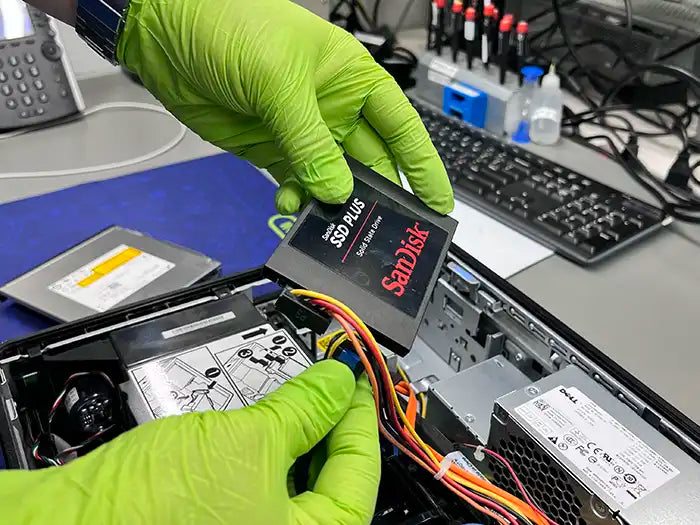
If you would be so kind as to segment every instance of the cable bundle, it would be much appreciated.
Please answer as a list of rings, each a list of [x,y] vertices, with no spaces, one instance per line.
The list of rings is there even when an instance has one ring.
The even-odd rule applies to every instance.
[[[619,96],[623,89],[632,85],[645,89],[662,89],[644,84],[644,75],[651,73],[674,79],[685,91],[693,93],[696,99],[700,99],[700,78],[690,72],[676,66],[665,63],[668,59],[700,43],[697,37],[665,53],[652,63],[642,63],[629,56],[616,41],[604,37],[575,42],[570,35],[562,10],[578,0],[552,0],[552,6],[529,17],[529,22],[554,14],[554,22],[533,35],[531,41],[533,52],[541,62],[548,63],[547,54],[558,49],[567,51],[555,61],[565,87],[584,101],[589,109],[582,112],[565,116],[562,123],[566,136],[589,148],[605,155],[615,161],[654,197],[666,214],[679,220],[700,223],[700,199],[692,191],[688,181],[700,182],[700,177],[693,172],[700,167],[700,162],[690,163],[690,155],[699,148],[688,135],[687,129],[700,108],[700,104],[687,103],[678,113],[670,108],[650,107],[649,103],[622,103]],[[674,136],[681,141],[681,149],[665,180],[655,177],[638,158],[639,138]],[[611,78],[583,61],[578,51],[591,46],[603,47],[614,54],[616,63],[624,67],[628,74],[619,80]],[[654,127],[653,131],[638,131],[620,111],[626,111]],[[580,124],[592,124],[605,130],[607,134],[583,135]],[[632,30],[632,5],[625,1],[627,29]],[[562,40],[551,44],[552,38],[558,33]],[[568,62],[573,62],[570,68],[563,67]],[[604,142],[604,149],[598,144]]]
[[[385,439],[419,466],[430,473],[449,490],[475,509],[503,525],[556,525],[530,498],[507,461],[496,453],[481,447],[477,448],[504,463],[513,476],[526,501],[520,499],[470,472],[455,465],[449,456],[443,456],[423,441],[415,429],[415,419],[417,412],[417,403],[407,378],[400,369],[404,379],[394,386],[388,367],[376,341],[367,327],[355,313],[342,303],[326,295],[306,290],[292,290],[292,294],[309,299],[312,304],[324,310],[342,326],[345,335],[331,339],[325,358],[332,357],[346,337],[363,365],[371,385],[376,405],[379,430]],[[408,398],[406,411],[398,394]],[[421,404],[421,411],[425,412],[426,406],[424,397]]]
[[[80,372],[70,375],[64,384],[64,387],[53,403],[48,415],[48,429],[46,433],[42,433],[34,440],[31,451],[33,457],[43,463],[53,466],[59,466],[65,464],[70,454],[78,451],[97,440],[113,429],[115,425],[111,425],[101,430],[90,436],[77,445],[70,446],[59,451],[53,456],[48,456],[41,453],[40,449],[45,439],[50,442],[50,448],[55,450],[56,444],[50,428],[58,409],[63,402],[67,394],[70,385],[76,378],[92,375],[98,375],[104,378],[111,388],[115,387],[108,375],[102,372]]]

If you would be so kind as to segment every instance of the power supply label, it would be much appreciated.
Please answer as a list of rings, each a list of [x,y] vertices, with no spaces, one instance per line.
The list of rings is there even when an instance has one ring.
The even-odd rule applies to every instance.
[[[679,471],[670,463],[578,389],[573,387],[560,386],[516,408],[516,412],[537,432],[546,439],[596,485],[623,508],[628,507],[651,493],[678,475]]]
[[[343,206],[316,206],[306,218],[290,241],[290,245],[315,259],[360,287],[412,317],[417,315],[443,248],[448,236],[446,232],[378,192],[360,180],[356,179],[352,195]]]

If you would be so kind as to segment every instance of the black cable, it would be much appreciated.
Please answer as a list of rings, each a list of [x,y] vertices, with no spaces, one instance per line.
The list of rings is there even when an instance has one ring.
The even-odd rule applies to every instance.
[[[657,61],[661,61],[667,59],[680,53],[696,45],[700,44],[700,36],[697,36],[686,43],[679,46],[665,53],[657,58]]]
[[[588,116],[600,115],[604,115],[609,112],[634,110],[638,113],[643,110],[636,109],[635,105],[627,104],[616,104],[618,105],[603,106],[595,108],[579,113],[573,115],[563,120],[563,124],[582,123],[585,121],[580,119],[584,119],[589,122]],[[665,108],[657,108],[654,111],[672,118],[675,123],[675,128],[678,132],[679,137],[683,143],[683,150],[688,149],[689,139],[686,126],[684,126],[680,116]],[[643,132],[639,132],[633,129],[631,123],[623,117],[618,115],[614,115],[617,119],[625,119],[628,129],[621,131],[627,131],[633,133],[638,136],[661,136],[669,134],[669,132],[663,133]],[[662,127],[659,123],[651,122],[656,125]]]
[[[531,23],[539,19],[552,13],[553,9],[551,6],[540,11],[535,14],[530,16],[527,20],[528,23]],[[579,0],[567,0],[561,4],[561,7],[566,7],[573,4]]]
[[[601,105],[607,105],[615,98],[624,87],[644,73],[649,72],[657,73],[675,78],[679,80],[684,80],[689,83],[690,88],[700,99],[700,78],[685,70],[676,66],[656,63],[639,65],[635,70],[621,80],[604,95]]]
[[[557,26],[565,43],[578,67],[585,71],[589,70],[583,63],[578,55],[572,42],[567,28],[564,22],[564,19],[561,12],[561,7],[560,0],[552,0],[552,8],[554,13]]]
[[[381,0],[375,0],[372,13],[372,22],[375,28],[378,27],[378,17],[379,9],[381,2]]]
[[[633,30],[633,8],[632,10],[631,0],[624,0],[625,11],[626,19],[627,29],[631,31]]]
[[[695,182],[695,183],[700,184],[700,176],[695,174],[695,170],[699,168],[700,168],[700,160],[698,160],[690,166],[691,176]]]
[[[394,35],[398,37],[398,34],[401,30],[410,11],[410,10],[415,2],[415,0],[408,0],[405,5],[399,17],[396,25],[393,30]]]

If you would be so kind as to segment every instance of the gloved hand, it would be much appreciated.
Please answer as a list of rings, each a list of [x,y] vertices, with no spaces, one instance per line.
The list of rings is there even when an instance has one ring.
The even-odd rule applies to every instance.
[[[353,375],[345,365],[335,361],[322,361],[288,382],[254,406],[230,412],[205,412],[167,418],[137,427],[67,465],[32,472],[14,471],[0,472],[0,522],[16,525],[53,524],[195,525],[217,524],[274,525],[357,525],[370,523],[377,495],[380,467],[376,413],[369,383],[363,378],[355,384]],[[310,491],[290,497],[287,484],[288,471],[296,459],[310,450],[327,435],[323,443],[325,460]]]
[[[438,212],[447,213],[453,209],[453,194],[445,169],[417,114],[390,75],[374,61],[363,46],[349,34],[288,0],[130,0],[129,14],[118,47],[118,57],[175,116],[206,140],[267,170],[282,184],[276,196],[276,205],[281,213],[294,213],[308,200],[308,194],[328,203],[344,202],[352,190],[352,176],[343,157],[343,151],[399,184],[397,165],[402,169],[416,195]]]

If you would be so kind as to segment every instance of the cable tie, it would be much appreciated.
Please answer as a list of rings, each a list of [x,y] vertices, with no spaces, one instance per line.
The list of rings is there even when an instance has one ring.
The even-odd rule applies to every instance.
[[[461,454],[459,451],[454,451],[444,456],[444,457],[440,464],[440,469],[434,476],[434,480],[441,480],[448,471],[450,467]]]
[[[480,445],[476,447],[476,448],[473,456],[475,460],[480,462],[484,460],[485,459],[485,455],[483,451],[484,447]]]

